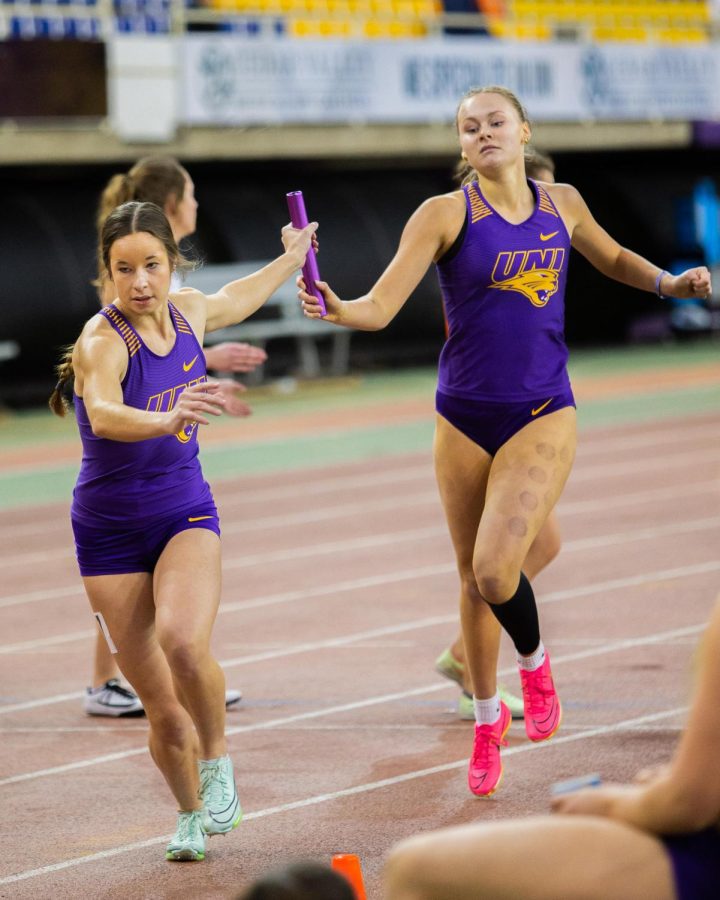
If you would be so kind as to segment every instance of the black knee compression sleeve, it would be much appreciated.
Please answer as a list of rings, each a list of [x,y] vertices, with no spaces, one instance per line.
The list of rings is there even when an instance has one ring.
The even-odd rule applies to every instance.
[[[511,638],[518,652],[524,656],[531,655],[537,648],[540,642],[539,622],[537,608],[533,590],[527,577],[521,572],[519,584],[515,593],[512,597],[503,603],[489,604],[495,616]]]

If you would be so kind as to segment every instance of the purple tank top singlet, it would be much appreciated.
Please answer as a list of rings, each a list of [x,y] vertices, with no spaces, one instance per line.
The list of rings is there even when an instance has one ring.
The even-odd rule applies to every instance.
[[[512,402],[550,396],[570,388],[566,366],[568,353],[564,338],[564,298],[571,241],[560,215],[544,189],[532,180],[528,181],[536,196],[535,210],[527,220],[517,225],[507,222],[484,199],[476,182],[465,186],[467,225],[464,241],[455,256],[437,265],[449,334],[440,356],[438,388],[444,393],[462,398]]]
[[[74,400],[83,453],[79,475],[73,493],[72,518],[81,523],[123,526],[132,522],[136,527],[149,519],[159,519],[212,500],[210,489],[203,476],[198,456],[197,426],[191,426],[178,433],[139,441],[123,442],[98,437],[93,433],[82,398],[75,395]],[[168,305],[176,336],[175,344],[167,355],[160,356],[150,350],[115,306],[107,306],[101,312],[127,344],[129,358],[127,371],[121,385],[124,404],[141,410],[166,412],[172,409],[180,393],[188,386],[207,379],[203,350],[190,326],[173,304]]]

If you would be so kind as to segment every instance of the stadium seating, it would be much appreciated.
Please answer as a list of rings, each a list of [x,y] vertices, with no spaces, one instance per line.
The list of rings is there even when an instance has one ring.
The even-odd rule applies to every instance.
[[[170,29],[171,0],[113,0],[113,16],[109,19],[97,0],[0,0],[0,38],[5,37],[26,39],[37,38],[95,40],[107,37],[109,31],[141,33],[167,33]]]
[[[543,40],[560,33],[570,34],[594,41],[655,41],[680,43],[709,41],[711,11],[708,0],[507,0],[503,8],[499,6],[497,0],[492,0],[487,8],[484,0],[478,0],[480,9],[489,17],[491,34],[502,38]]]
[[[187,29],[230,31],[250,36],[270,34],[295,38],[351,38],[360,39],[419,38],[443,32],[489,34],[501,39],[544,40],[560,36],[598,41],[652,41],[666,43],[708,42],[713,30],[711,0],[185,0],[184,5],[174,10],[173,0],[112,0],[112,16],[107,17],[107,6],[96,0],[0,0],[0,37],[102,40],[111,33],[169,33],[174,26],[182,27],[183,12]],[[456,29],[452,23],[452,13],[462,13],[462,26]],[[476,26],[471,19],[478,12]]]

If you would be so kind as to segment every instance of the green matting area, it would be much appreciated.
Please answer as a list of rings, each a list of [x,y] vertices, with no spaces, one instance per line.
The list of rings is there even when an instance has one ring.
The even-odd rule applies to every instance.
[[[291,378],[249,390],[245,397],[252,406],[254,421],[296,420],[299,427],[292,437],[237,440],[238,420],[213,420],[214,440],[200,451],[206,478],[213,480],[291,469],[315,468],[319,462],[330,464],[430,450],[433,427],[433,415],[410,417],[391,425],[351,425],[346,429],[324,428],[317,434],[302,426],[303,417],[317,413],[366,409],[380,406],[391,410],[395,403],[426,400],[431,409],[436,379],[435,368],[401,370],[311,382],[294,382]],[[6,414],[0,415],[0,449],[22,458],[24,448],[35,460],[38,448],[47,448],[46,462],[14,462],[0,471],[0,509],[69,500],[77,469],[77,462],[52,463],[53,450],[62,447],[65,460],[68,446],[80,448],[73,418],[59,419],[47,411],[40,410]],[[720,412],[720,380],[671,389],[652,389],[652,378],[642,388],[579,402],[580,431],[616,424],[664,419],[682,415]],[[577,383],[602,385],[603,379],[666,372],[677,368],[686,372],[720,362],[720,340],[710,339],[686,344],[576,351],[571,354],[570,374]],[[226,441],[221,438],[223,430],[228,432]]]

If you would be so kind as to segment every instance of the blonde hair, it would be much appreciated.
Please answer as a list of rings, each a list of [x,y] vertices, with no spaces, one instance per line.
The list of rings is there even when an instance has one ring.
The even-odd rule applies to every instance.
[[[500,95],[508,101],[514,108],[521,122],[530,126],[530,120],[526,110],[517,96],[509,89],[502,86],[491,85],[471,88],[462,96],[456,110],[455,120],[457,129],[458,116],[463,103],[472,97],[482,94],[491,93]],[[462,157],[455,166],[455,179],[459,182],[461,187],[478,180],[478,172]],[[533,158],[534,152],[528,149],[525,155],[526,161]]]

